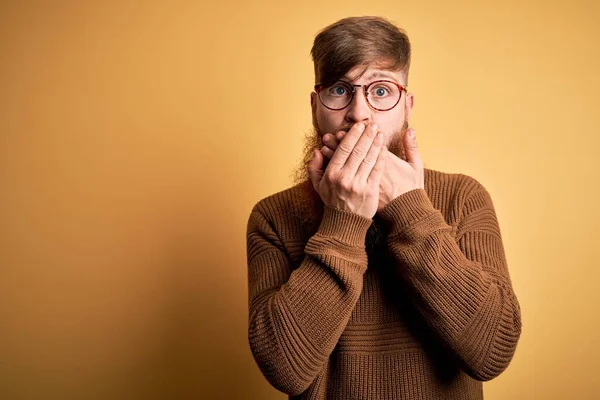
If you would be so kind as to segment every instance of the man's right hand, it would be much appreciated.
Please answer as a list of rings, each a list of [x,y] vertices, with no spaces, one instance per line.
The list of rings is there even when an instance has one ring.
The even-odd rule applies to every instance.
[[[344,137],[324,170],[324,156],[319,150],[315,150],[313,157],[308,166],[309,175],[314,188],[325,204],[341,210],[353,212],[371,219],[377,211],[379,200],[379,186],[385,165],[387,149],[384,145],[384,139],[382,133],[377,134],[377,125],[370,125],[366,128],[362,122],[354,125]]]

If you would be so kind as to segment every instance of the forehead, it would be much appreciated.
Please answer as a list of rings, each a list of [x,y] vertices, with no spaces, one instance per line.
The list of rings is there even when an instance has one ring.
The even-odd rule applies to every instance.
[[[343,75],[341,79],[357,84],[369,82],[380,79],[386,79],[394,81],[401,84],[404,84],[404,73],[401,71],[394,71],[380,67],[375,64],[370,64],[366,66],[362,65],[354,67],[344,75]]]

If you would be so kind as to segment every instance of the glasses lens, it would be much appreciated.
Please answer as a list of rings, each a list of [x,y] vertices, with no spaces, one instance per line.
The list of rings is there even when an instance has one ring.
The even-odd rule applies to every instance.
[[[379,110],[385,110],[393,108],[398,102],[401,95],[401,91],[398,86],[390,82],[382,81],[374,82],[369,86],[367,97],[370,104],[375,108]]]
[[[343,82],[339,81],[331,86],[323,87],[319,94],[322,103],[327,107],[333,109],[341,109],[347,106],[351,102],[353,94],[353,87]]]

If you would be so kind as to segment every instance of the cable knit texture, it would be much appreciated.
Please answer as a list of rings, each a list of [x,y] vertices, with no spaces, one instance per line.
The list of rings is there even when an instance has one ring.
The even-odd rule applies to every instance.
[[[395,199],[372,219],[323,205],[310,183],[305,182],[261,200],[252,210],[247,227],[247,247],[249,302],[249,343],[256,362],[266,378],[274,387],[295,399],[483,399],[482,381],[494,378],[506,368],[513,356],[521,331],[520,308],[511,285],[498,223],[490,196],[481,184],[466,175],[448,174],[425,169],[425,188],[411,191]]]

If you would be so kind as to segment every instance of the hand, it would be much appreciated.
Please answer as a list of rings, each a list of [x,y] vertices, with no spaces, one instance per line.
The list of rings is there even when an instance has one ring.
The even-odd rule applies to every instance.
[[[379,202],[377,211],[381,211],[390,202],[397,197],[407,192],[415,189],[424,188],[424,169],[422,161],[419,154],[414,129],[409,129],[402,138],[407,160],[406,162],[392,153],[388,154],[385,170],[380,183]],[[322,137],[325,144],[321,150],[321,154],[327,159],[332,158],[336,151],[340,143],[346,135],[342,130],[335,135],[327,134]]]
[[[315,150],[314,155],[308,166],[309,175],[314,188],[320,196],[325,204],[342,210],[356,213],[371,219],[376,213],[379,202],[379,188],[387,156],[387,149],[384,145],[384,139],[382,134],[377,132],[375,124],[365,128],[364,124],[360,123],[353,126],[340,142],[335,152],[330,158],[328,165],[324,168],[325,157],[320,151]]]

